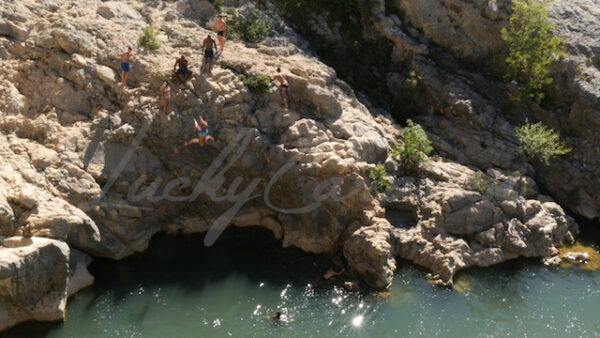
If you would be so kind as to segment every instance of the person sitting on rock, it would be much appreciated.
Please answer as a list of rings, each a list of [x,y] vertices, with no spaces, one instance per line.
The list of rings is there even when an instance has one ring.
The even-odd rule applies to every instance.
[[[164,81],[164,85],[161,89],[162,98],[163,106],[163,114],[167,116],[168,104],[171,98],[170,93],[171,89],[169,81]]]
[[[183,55],[178,59],[177,59],[175,64],[174,67],[174,76],[176,76],[183,84],[186,80],[187,82],[192,75],[192,73],[188,67],[188,62],[184,55]],[[183,81],[182,79],[183,76]]]
[[[127,81],[130,73],[130,69],[129,58],[134,59],[135,57],[132,52],[132,51],[131,47],[128,47],[127,51],[122,54],[120,60],[120,67],[122,71],[121,74],[122,85],[125,86],[127,85]]]
[[[217,34],[218,41],[220,46],[220,52],[223,52],[224,48],[224,37],[226,33],[226,28],[227,30],[226,24],[223,19],[223,16],[220,14],[215,22],[213,26],[213,32],[214,30]]]
[[[206,39],[203,41],[204,63],[203,72],[207,72],[210,74],[212,70],[214,55],[214,50],[217,46],[215,40],[210,36],[212,35],[208,35]]]
[[[284,109],[288,111],[288,100],[291,100],[291,97],[289,88],[289,84],[287,80],[287,75],[281,71],[281,70],[278,66],[277,70],[277,74],[270,80],[277,80],[280,84],[280,91],[282,100],[284,105]]]
[[[196,119],[194,119],[194,126],[196,130],[197,134],[197,137],[192,139],[191,140],[184,143],[185,146],[188,146],[192,144],[197,144],[201,147],[203,147],[206,141],[214,141],[214,138],[208,134],[208,124],[201,116],[200,119],[200,125]]]

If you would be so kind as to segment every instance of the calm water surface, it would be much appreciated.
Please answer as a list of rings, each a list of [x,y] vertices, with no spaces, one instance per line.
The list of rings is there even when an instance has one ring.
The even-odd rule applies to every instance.
[[[56,324],[25,323],[5,332],[2,337],[246,337],[254,336],[299,337],[348,336],[352,337],[425,336],[459,337],[484,336],[572,337],[600,335],[600,273],[540,266],[538,261],[517,260],[489,269],[470,269],[456,276],[457,290],[448,290],[428,284],[425,277],[426,271],[401,261],[391,291],[364,295],[350,294],[317,278],[329,268],[324,258],[303,255],[295,250],[275,249],[276,243],[268,233],[253,228],[232,231],[228,229],[213,248],[202,247],[202,236],[171,238],[161,235],[153,240],[147,253],[121,261],[96,260],[89,269],[97,277],[94,286],[80,292],[68,301],[66,322]],[[274,325],[266,316],[266,311],[274,312],[279,309],[291,317],[290,322]]]

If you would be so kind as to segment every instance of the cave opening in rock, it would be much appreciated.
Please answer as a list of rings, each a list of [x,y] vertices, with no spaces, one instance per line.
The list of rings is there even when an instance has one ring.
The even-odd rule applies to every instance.
[[[232,274],[242,275],[253,282],[259,283],[268,280],[275,283],[284,283],[289,280],[297,282],[315,282],[329,267],[329,259],[323,255],[312,255],[295,248],[283,248],[281,241],[276,240],[271,231],[258,227],[231,227],[226,229],[212,247],[204,246],[204,234],[198,234],[175,236],[160,234],[154,237],[145,253],[137,254],[117,262],[107,259],[96,258],[90,266],[90,271],[96,278],[95,287],[103,288],[114,287],[115,280],[119,281],[119,289],[130,290],[143,280],[145,284],[158,284],[180,283],[190,288],[202,288],[206,283],[217,282]]]
[[[394,227],[406,229],[411,228],[416,226],[417,222],[414,212],[395,208],[388,207],[386,210],[386,218]]]

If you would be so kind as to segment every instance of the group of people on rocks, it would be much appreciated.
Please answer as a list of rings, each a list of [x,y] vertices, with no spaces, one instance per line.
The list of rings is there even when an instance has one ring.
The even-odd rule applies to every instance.
[[[202,50],[204,58],[204,62],[201,68],[201,72],[211,74],[212,68],[214,63],[215,51],[218,45],[209,33],[202,43]],[[199,122],[194,118],[194,127],[198,136],[184,143],[186,147],[192,144],[197,144],[202,147],[206,141],[214,140],[213,136],[208,135],[208,123],[201,116]],[[183,55],[175,61],[173,68],[173,78],[177,78],[182,83],[187,82],[192,76],[188,61],[184,55]],[[288,111],[288,103],[291,99],[289,84],[286,73],[285,75],[278,66],[276,75],[269,79],[279,82],[281,96],[283,103],[284,109]],[[121,54],[120,62],[121,76],[121,83],[123,87],[127,87],[127,83],[131,70],[130,61],[136,58],[130,46],[126,51]],[[219,15],[213,26],[213,31],[216,32],[219,45],[219,53],[224,52],[224,39],[227,30],[227,26],[222,15]],[[169,102],[171,98],[171,88],[170,81],[166,80],[161,88],[161,100],[164,115],[167,115]]]

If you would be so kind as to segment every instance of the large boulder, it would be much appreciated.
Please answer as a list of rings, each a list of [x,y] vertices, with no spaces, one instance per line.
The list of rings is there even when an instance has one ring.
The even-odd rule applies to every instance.
[[[0,331],[25,320],[53,321],[64,319],[67,296],[67,287],[69,271],[69,247],[63,242],[45,238],[32,237],[34,238],[13,237],[3,240],[0,247]]]

